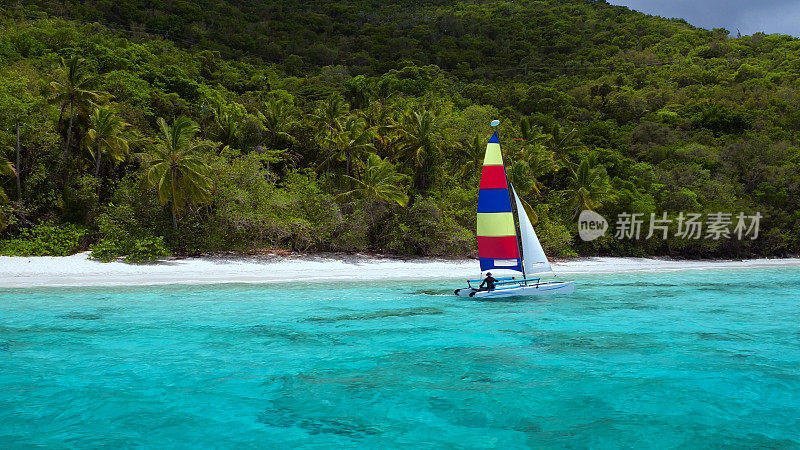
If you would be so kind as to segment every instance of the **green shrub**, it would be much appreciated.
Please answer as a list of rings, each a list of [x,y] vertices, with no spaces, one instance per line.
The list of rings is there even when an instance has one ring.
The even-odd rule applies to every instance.
[[[73,254],[85,248],[85,241],[88,234],[88,229],[82,226],[68,223],[64,224],[56,224],[52,222],[41,222],[33,227],[24,229],[15,237],[0,242],[0,255],[13,256],[65,256]]]
[[[389,241],[380,247],[391,254],[398,254],[439,257],[457,255],[469,255],[474,253],[475,245],[475,239],[472,231],[462,226],[456,221],[454,216],[443,211],[434,199],[430,198],[420,198],[409,208],[389,220],[387,232],[381,233],[382,237]]]
[[[109,239],[102,239],[102,240],[91,246],[91,251],[90,258],[105,262],[109,262],[118,258],[121,253],[121,246],[118,241]]]
[[[537,218],[537,222],[534,226],[538,237],[545,253],[551,257],[573,257],[578,256],[573,247],[573,236],[565,225],[557,221],[550,205],[542,204],[538,204],[534,209]]]
[[[154,262],[161,258],[172,255],[161,236],[153,236],[139,224],[134,211],[130,206],[124,205],[119,206],[111,205],[97,219],[102,239],[91,247],[92,252],[90,257],[104,262],[112,261],[123,256],[127,262],[136,263]]]
[[[99,260],[103,262],[109,262],[115,260],[123,255],[126,262],[141,264],[155,262],[159,259],[165,257],[170,256],[170,252],[167,248],[163,241],[163,237],[154,237],[132,238],[122,240],[105,238],[92,246],[91,258]]]

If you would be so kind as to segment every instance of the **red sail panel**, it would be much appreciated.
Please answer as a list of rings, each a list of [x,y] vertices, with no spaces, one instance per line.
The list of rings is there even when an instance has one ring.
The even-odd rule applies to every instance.
[[[507,189],[506,172],[505,174],[504,166],[500,165],[484,165],[482,168],[482,174],[479,189]]]
[[[478,250],[480,257],[484,258],[501,259],[515,259],[519,258],[519,250],[516,236],[510,236],[491,237],[483,236],[477,236],[478,246]]]

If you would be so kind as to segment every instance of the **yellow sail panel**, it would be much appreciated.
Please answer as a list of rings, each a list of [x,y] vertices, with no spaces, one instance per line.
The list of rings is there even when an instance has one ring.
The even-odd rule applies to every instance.
[[[495,237],[502,236],[515,236],[515,227],[512,212],[502,212],[498,213],[477,213],[477,236]]]
[[[503,163],[500,144],[498,143],[489,142],[486,149],[484,162],[483,163],[484,166],[489,165],[503,165]]]

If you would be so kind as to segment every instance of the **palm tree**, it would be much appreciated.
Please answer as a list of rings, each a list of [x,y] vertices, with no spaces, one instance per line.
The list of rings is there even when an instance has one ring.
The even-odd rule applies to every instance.
[[[568,158],[569,153],[584,148],[580,141],[577,129],[573,128],[569,129],[561,126],[554,126],[550,131],[551,138],[546,142],[546,146],[554,155],[557,164],[556,171],[563,167],[572,165],[571,170],[575,167]],[[552,182],[554,185],[556,181],[556,174],[554,171]]]
[[[441,119],[430,111],[425,111],[421,113],[414,111],[404,117],[403,123],[399,126],[400,138],[402,143],[401,152],[409,166],[413,167],[415,172],[414,185],[417,190],[424,190],[428,186],[431,176],[439,161],[444,144],[444,130]]]
[[[603,166],[591,167],[592,163],[589,158],[584,158],[579,165],[577,169],[572,171],[566,192],[574,208],[574,214],[573,218],[576,218],[582,210],[602,208],[602,202],[606,200],[610,195],[609,191],[610,187],[608,176]]]
[[[557,126],[550,131],[551,139],[547,139],[547,147],[555,154],[558,159],[563,159],[572,151],[579,149],[583,147],[579,139],[578,133],[577,129],[573,128],[568,130],[565,127]]]
[[[352,115],[342,122],[341,129],[329,138],[327,142],[329,146],[334,151],[331,157],[335,157],[346,162],[346,176],[351,177],[351,160],[354,154],[364,153],[375,149],[371,141],[374,134],[374,130],[367,127],[366,122],[363,117],[356,115]]]
[[[76,107],[86,106],[98,101],[101,97],[100,93],[90,90],[90,86],[94,80],[86,73],[85,59],[75,56],[67,61],[62,59],[62,67],[64,72],[62,81],[55,81],[51,82],[51,88],[55,91],[54,101],[60,105],[59,128],[63,120],[63,115],[67,107],[69,107],[69,119],[62,158],[66,158],[69,153]]]
[[[263,122],[269,138],[269,145],[274,146],[285,146],[294,142],[295,138],[290,133],[292,129],[297,123],[295,113],[291,106],[284,99],[271,99],[263,103],[264,107],[262,111],[264,118]]]
[[[315,123],[319,128],[319,132],[323,138],[330,138],[335,132],[341,128],[341,121],[349,113],[349,105],[338,95],[331,95],[326,100],[319,102],[315,110],[310,116]]]
[[[333,137],[341,128],[343,119],[349,111],[349,107],[345,101],[338,95],[332,95],[325,100],[319,102],[315,110],[309,116],[318,129],[316,136],[317,139],[322,142],[322,146],[327,146],[327,155],[324,160],[327,162],[332,158],[334,149],[328,145]]]
[[[541,180],[546,174],[556,171],[556,163],[553,153],[543,149],[539,151],[532,152],[527,161],[531,171],[531,175],[533,179],[532,187],[537,196],[542,196],[541,191],[545,187]]]
[[[534,124],[529,117],[523,117],[520,122],[520,126],[521,136],[526,145],[543,145],[552,139],[552,135],[544,133],[542,127]]]
[[[174,120],[172,127],[162,118],[157,118],[161,136],[153,152],[153,158],[145,172],[143,180],[151,187],[156,187],[159,200],[162,204],[171,203],[173,228],[177,230],[177,217],[180,210],[185,206],[191,203],[206,203],[210,198],[210,189],[211,181],[208,175],[209,167],[203,158],[199,150],[207,145],[198,143],[194,139],[200,128],[187,117],[182,116]]]
[[[362,176],[358,178],[349,177],[355,184],[355,188],[341,195],[354,196],[368,201],[396,203],[401,206],[407,205],[408,201],[404,185],[408,180],[408,176],[398,173],[391,162],[382,159],[374,153],[369,153],[364,165]]]
[[[398,128],[395,119],[395,108],[381,101],[376,101],[370,103],[362,113],[369,127],[375,129],[375,134],[373,138],[373,143],[380,154],[391,156],[395,153],[396,148],[399,143]]]
[[[545,186],[541,181],[545,175],[555,170],[556,164],[552,152],[540,147],[532,150],[528,149],[522,149],[517,155],[517,161],[511,166],[510,177],[515,187],[520,194],[524,196],[531,192],[540,197]]]
[[[222,104],[218,104],[213,110],[214,118],[214,122],[216,126],[217,134],[217,140],[221,142],[219,149],[220,151],[226,147],[233,147],[238,148],[238,146],[242,132],[240,119],[224,108]]]
[[[108,156],[111,161],[123,161],[130,149],[129,142],[124,136],[125,129],[131,125],[119,118],[109,107],[100,107],[95,109],[89,119],[89,124],[90,128],[87,133],[87,143],[95,159],[95,177],[99,177],[102,157],[104,153]]]
[[[475,135],[471,141],[462,142],[459,151],[460,154],[465,160],[459,171],[462,175],[466,175],[470,173],[479,173],[485,153],[485,145],[479,135]]]

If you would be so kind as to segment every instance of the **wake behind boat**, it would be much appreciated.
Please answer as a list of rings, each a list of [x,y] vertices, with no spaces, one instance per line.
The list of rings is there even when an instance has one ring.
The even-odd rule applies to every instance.
[[[538,275],[553,272],[521,201],[512,186],[508,183],[504,167],[498,134],[495,132],[487,144],[480,182],[477,213],[477,234],[478,250],[481,272],[495,270],[522,272],[522,279],[511,276],[495,278],[494,289],[480,289],[481,279],[468,280],[468,287],[455,290],[455,295],[482,298],[496,298],[518,296],[535,296],[557,294],[571,294],[574,290],[574,281],[558,281],[542,282]],[[517,221],[512,210],[510,191],[513,194]],[[491,126],[496,127],[500,122],[495,120]]]

